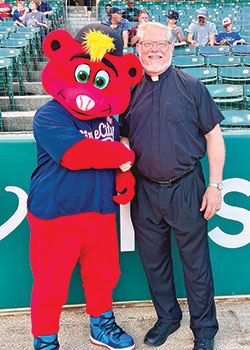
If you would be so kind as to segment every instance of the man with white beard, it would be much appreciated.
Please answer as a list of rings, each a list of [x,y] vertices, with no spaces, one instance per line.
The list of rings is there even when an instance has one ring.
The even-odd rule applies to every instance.
[[[219,125],[224,118],[204,85],[198,80],[181,71],[170,66],[173,50],[171,30],[162,24],[149,22],[140,24],[137,34],[140,42],[136,45],[144,70],[145,75],[140,83],[132,89],[130,106],[120,117],[121,141],[131,147],[137,156],[133,170],[136,180],[135,196],[131,206],[131,216],[136,236],[139,251],[147,277],[152,298],[158,318],[154,327],[147,332],[144,341],[147,345],[154,347],[162,345],[170,334],[179,329],[182,313],[176,297],[171,254],[170,232],[173,227],[180,254],[183,269],[191,319],[190,325],[195,337],[193,350],[214,350],[214,337],[218,330],[214,300],[214,290],[208,244],[207,221],[220,209],[221,203],[222,175],[225,153],[223,140]],[[199,160],[205,156],[206,148],[209,162],[209,186],[205,187],[201,165]],[[124,171],[129,167],[124,166]]]

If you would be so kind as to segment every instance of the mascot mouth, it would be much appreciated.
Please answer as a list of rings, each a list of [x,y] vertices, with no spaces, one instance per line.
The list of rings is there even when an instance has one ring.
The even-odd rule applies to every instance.
[[[66,102],[68,107],[74,112],[80,115],[84,115],[85,116],[89,115],[88,111],[90,111],[95,105],[95,104],[94,100],[90,97],[86,95],[78,95],[76,99],[76,103],[77,107],[83,112],[78,111],[80,110],[75,110],[75,109],[68,105],[66,97],[62,93],[64,89],[61,89],[57,94],[57,96],[61,96],[65,101]],[[108,108],[101,110],[102,113],[106,112],[109,114],[111,114],[111,106],[112,105],[108,104]]]

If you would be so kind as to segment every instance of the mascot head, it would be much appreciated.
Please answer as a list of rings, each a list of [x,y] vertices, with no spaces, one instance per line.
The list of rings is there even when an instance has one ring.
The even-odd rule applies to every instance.
[[[41,79],[43,86],[47,93],[51,95],[73,115],[79,119],[84,120],[115,115],[125,111],[130,101],[130,86],[135,85],[142,79],[142,68],[139,60],[136,55],[131,53],[123,55],[123,47],[121,39],[109,26],[101,24],[89,24],[81,29],[74,39],[66,30],[56,30],[47,35],[43,44],[43,50],[46,56],[50,59],[43,71]]]

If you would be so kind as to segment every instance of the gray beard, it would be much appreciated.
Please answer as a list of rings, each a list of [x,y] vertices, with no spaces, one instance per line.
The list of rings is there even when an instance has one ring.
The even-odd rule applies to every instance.
[[[171,65],[172,55],[171,56],[168,62],[167,62],[163,65],[156,65],[158,66],[150,65],[143,65],[145,64],[141,61],[143,68],[148,72],[150,72],[155,73],[160,72],[165,70]]]

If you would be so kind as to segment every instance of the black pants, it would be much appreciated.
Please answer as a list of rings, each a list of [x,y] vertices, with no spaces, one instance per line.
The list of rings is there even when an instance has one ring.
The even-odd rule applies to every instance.
[[[80,0],[80,5],[83,6],[87,6],[87,10],[90,11],[92,10],[92,1],[90,0]]]
[[[190,325],[195,337],[211,339],[217,332],[218,326],[214,301],[214,290],[208,242],[207,222],[200,211],[200,207],[205,188],[204,179],[199,161],[194,171],[175,184],[169,187],[162,187],[158,184],[152,183],[137,174],[136,195],[131,207],[131,215],[136,234],[136,238],[140,255],[147,277],[152,298],[158,317],[170,325],[182,319],[182,313],[176,298],[171,253],[170,231],[173,227],[178,246],[184,273],[185,284],[191,320]]]

